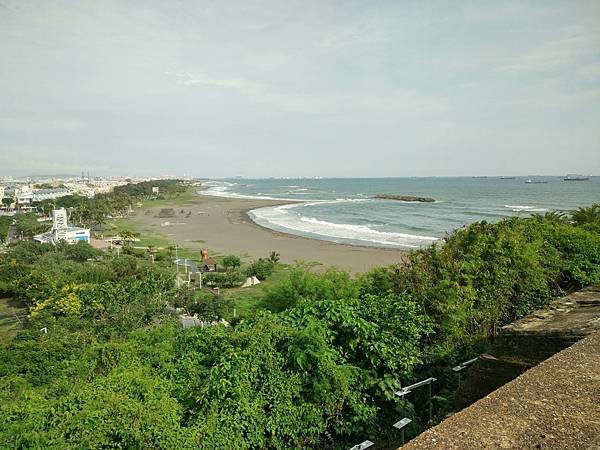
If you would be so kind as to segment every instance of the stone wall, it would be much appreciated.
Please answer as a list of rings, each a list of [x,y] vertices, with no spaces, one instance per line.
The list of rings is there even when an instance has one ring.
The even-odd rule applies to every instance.
[[[582,449],[597,450],[600,445],[600,332],[596,332],[546,360],[510,382],[410,441],[403,449],[417,450],[510,449]]]
[[[469,368],[465,378],[456,394],[456,407],[462,409],[497,389],[538,364],[597,330],[600,330],[600,284],[574,293],[554,301],[549,306],[503,328],[497,337],[489,354],[483,355]]]

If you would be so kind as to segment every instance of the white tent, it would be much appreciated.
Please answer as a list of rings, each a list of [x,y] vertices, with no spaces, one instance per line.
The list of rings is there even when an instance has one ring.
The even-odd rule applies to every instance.
[[[241,287],[248,287],[253,286],[257,284],[260,284],[260,280],[255,276],[251,277],[247,277],[246,281],[244,283]]]

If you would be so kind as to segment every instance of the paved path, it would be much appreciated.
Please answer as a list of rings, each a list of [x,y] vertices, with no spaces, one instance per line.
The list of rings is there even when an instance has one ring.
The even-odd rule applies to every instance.
[[[191,272],[193,277],[198,272],[198,268],[196,264],[192,261],[188,259],[185,259],[182,258],[174,260],[174,263],[179,266],[186,267],[186,266],[190,268],[190,272]]]

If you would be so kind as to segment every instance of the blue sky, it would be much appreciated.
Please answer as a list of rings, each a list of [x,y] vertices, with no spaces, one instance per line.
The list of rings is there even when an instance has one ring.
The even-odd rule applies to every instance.
[[[518,2],[300,1],[54,1],[0,0],[0,174],[78,173],[184,174],[198,176],[396,176],[600,173],[600,2],[522,1]]]

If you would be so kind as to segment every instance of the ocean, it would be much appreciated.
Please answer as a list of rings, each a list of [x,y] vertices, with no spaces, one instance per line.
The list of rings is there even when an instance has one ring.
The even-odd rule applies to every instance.
[[[250,211],[249,215],[255,222],[270,229],[307,237],[348,244],[407,249],[427,246],[456,229],[480,220],[492,222],[511,216],[525,217],[535,213],[543,213],[554,210],[568,210],[600,201],[600,177],[592,177],[587,181],[564,181],[562,177],[517,177],[513,179],[502,179],[498,177],[409,178],[293,179],[230,179],[209,181],[205,184],[203,193],[222,197],[291,200],[302,202],[297,204],[261,208]],[[421,203],[374,199],[376,194],[396,194],[435,198],[435,203]],[[525,183],[529,179],[548,183]]]

